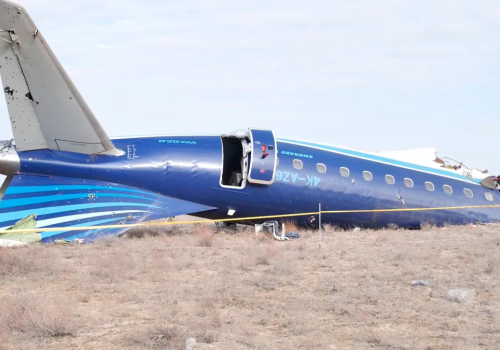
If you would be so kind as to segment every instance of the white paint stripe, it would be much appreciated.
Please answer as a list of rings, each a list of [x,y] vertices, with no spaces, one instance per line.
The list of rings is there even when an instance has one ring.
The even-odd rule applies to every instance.
[[[42,220],[37,222],[37,228],[40,228],[57,224],[62,223],[69,222],[77,220],[97,217],[110,215],[114,214],[133,213],[143,213],[148,211],[134,210],[124,210],[120,211],[113,211],[101,212],[82,214],[67,216],[59,217],[50,219]],[[0,231],[5,230],[11,226],[0,228]]]

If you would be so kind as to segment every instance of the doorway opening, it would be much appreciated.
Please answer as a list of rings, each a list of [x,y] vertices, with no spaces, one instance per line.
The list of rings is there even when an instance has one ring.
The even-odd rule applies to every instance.
[[[244,148],[243,142],[246,140],[235,137],[225,137],[221,136],[222,146],[222,151],[223,155],[222,160],[222,171],[220,183],[221,187],[244,188],[246,184],[247,162],[247,157]]]

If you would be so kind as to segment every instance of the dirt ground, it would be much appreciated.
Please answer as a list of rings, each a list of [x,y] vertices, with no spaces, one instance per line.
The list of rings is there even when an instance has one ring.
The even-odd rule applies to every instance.
[[[214,233],[212,226],[200,224],[175,228],[137,229],[126,238],[106,238],[89,245],[41,245],[22,248],[4,248],[0,250],[0,349],[183,349],[187,337],[194,337],[197,343],[194,349],[450,349],[500,349],[500,225],[437,228],[425,227],[421,230],[340,231],[329,226],[325,231],[320,249],[317,232],[301,232],[300,240],[278,242],[250,231],[234,235]],[[448,294],[453,289],[464,289],[463,296]],[[413,280],[425,280],[428,285],[412,285]]]

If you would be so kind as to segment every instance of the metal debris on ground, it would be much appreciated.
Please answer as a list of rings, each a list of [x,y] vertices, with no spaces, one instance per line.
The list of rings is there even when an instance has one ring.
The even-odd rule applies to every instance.
[[[255,224],[255,230],[256,236],[260,232],[264,232],[272,235],[274,239],[281,241],[297,239],[300,238],[300,234],[293,232],[286,232],[285,224],[282,224],[282,229],[280,234],[279,229],[279,223],[275,220],[267,221],[262,224]]]
[[[429,281],[425,280],[414,280],[411,282],[412,286],[427,286],[429,285]]]
[[[454,301],[459,302],[466,302],[471,301],[475,298],[476,294],[475,290],[473,289],[468,290],[460,289],[452,289],[448,291],[448,296],[452,298]]]
[[[193,350],[196,344],[196,339],[192,337],[190,337],[186,339],[185,346],[185,350]]]

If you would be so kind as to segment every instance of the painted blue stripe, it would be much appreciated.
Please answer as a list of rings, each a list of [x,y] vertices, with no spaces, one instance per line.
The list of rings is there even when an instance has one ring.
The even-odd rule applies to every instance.
[[[34,198],[50,196],[75,195],[81,195],[86,197],[90,194],[94,194],[97,196],[105,194],[105,193],[112,197],[116,194],[121,195],[126,195],[137,196],[151,201],[170,200],[172,197],[162,196],[154,196],[146,194],[138,193],[125,192],[115,191],[104,191],[100,190],[96,191],[88,190],[90,191],[74,190],[65,190],[63,191],[53,191],[39,192],[29,193],[11,194],[7,194],[4,198],[5,200],[9,199],[10,200],[17,199]]]
[[[37,227],[40,228],[45,227],[49,227],[62,224],[62,223],[81,222],[82,220],[99,219],[107,218],[113,215],[124,215],[122,214],[142,216],[145,213],[150,213],[149,211],[137,210],[125,210],[105,211],[89,213],[73,215],[70,215],[37,221]]]
[[[119,221],[124,219],[127,217],[119,217],[121,218],[116,218],[101,220],[84,223],[70,226],[71,227],[81,227],[94,226],[112,222],[113,221]],[[55,231],[41,232],[41,235],[42,239],[43,239],[60,234],[65,232],[69,232],[70,231],[66,231],[62,230],[64,231]]]
[[[345,149],[337,147],[327,145],[317,144],[309,142],[292,140],[286,139],[276,139],[279,141],[305,146],[316,147],[325,150],[333,151],[337,153],[343,153],[354,156],[359,157],[366,158],[373,161],[382,162],[397,166],[404,167],[427,172],[432,173],[436,175],[442,175],[458,179],[464,181],[476,183],[480,183],[480,180],[474,179],[474,180],[462,175],[452,173],[447,171],[423,166],[412,163],[405,162],[393,159],[357,151]]]
[[[0,221],[1,219],[0,226],[4,222],[21,219],[29,215],[36,214],[39,216],[54,214],[78,210],[88,210],[96,208],[124,207],[126,206],[135,207],[143,207],[164,209],[160,207],[148,204],[136,203],[124,203],[120,202],[118,203],[98,203],[78,205],[73,205],[53,207],[19,211],[0,214]],[[130,208],[124,208],[125,210]]]
[[[20,206],[37,204],[50,202],[67,200],[76,199],[84,199],[89,200],[88,193],[77,193],[75,194],[66,194],[47,196],[32,197],[13,199],[5,199],[0,202],[0,209],[10,208]],[[159,201],[155,199],[132,195],[124,194],[102,193],[96,193],[95,199],[98,199],[100,197],[117,197],[130,198],[160,202],[167,204],[169,202]]]
[[[124,210],[104,211],[88,213],[58,217],[47,219],[37,221],[37,228],[53,227],[55,225],[59,225],[63,223],[80,222],[83,220],[94,218],[102,218],[107,217],[114,215],[128,214],[129,215],[134,214],[138,216],[142,216],[146,214],[143,213],[151,214],[151,212],[136,209],[134,210]],[[5,230],[13,225],[8,225],[10,226],[0,227],[0,231]]]
[[[142,193],[149,195],[158,197],[163,198],[163,196],[150,192],[145,191],[126,188],[106,186],[96,186],[74,185],[65,185],[31,186],[14,186],[9,187],[6,192],[6,195],[11,194],[29,193],[40,192],[55,191],[78,190],[109,190],[129,192]]]

